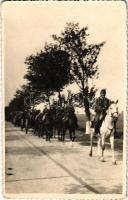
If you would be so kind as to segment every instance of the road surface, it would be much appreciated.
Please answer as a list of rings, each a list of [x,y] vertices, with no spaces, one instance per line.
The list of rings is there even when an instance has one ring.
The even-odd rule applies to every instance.
[[[75,194],[122,194],[122,149],[119,143],[116,147],[116,151],[115,153],[117,161],[117,165],[112,165],[111,160],[111,153],[109,144],[107,145],[107,149],[105,153],[105,162],[100,162],[97,157],[96,150],[94,146],[93,157],[89,157],[89,140],[79,132],[77,138],[76,142],[72,146],[68,138],[65,143],[58,142],[56,138],[50,143],[33,135],[31,130],[26,136],[24,130],[22,133],[19,127],[14,127],[10,122],[6,122],[5,144],[6,148],[5,165],[5,193],[18,193],[16,194],[24,193],[52,193]]]

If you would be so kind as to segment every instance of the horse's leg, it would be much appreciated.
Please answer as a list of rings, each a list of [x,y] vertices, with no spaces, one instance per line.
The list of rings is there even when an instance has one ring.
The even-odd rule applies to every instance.
[[[54,127],[52,130],[52,137],[54,137]]]
[[[28,129],[28,118],[25,123],[25,132],[27,135]]]
[[[36,136],[38,129],[36,126],[34,130],[34,135]]]
[[[75,139],[75,128],[73,131],[73,143]]]
[[[34,135],[36,135],[37,131],[38,133],[39,125],[37,120],[35,123],[34,131]]]
[[[46,141],[48,141],[48,132],[46,130]]]
[[[62,133],[62,140],[64,143],[65,135],[65,128]]]
[[[45,129],[46,141],[48,140],[48,131],[46,126]]]
[[[37,126],[35,125],[33,133],[35,135],[37,130]]]
[[[74,131],[75,130],[71,129],[71,144],[73,147],[74,139],[75,139],[74,136]]]
[[[114,131],[113,131],[110,136],[110,141],[112,154],[112,163],[115,164],[116,164],[115,156],[114,149]]]
[[[61,130],[62,129],[58,128],[57,129],[58,141],[60,140],[60,136]]]
[[[48,140],[50,143],[50,133],[51,135],[49,128],[47,133],[48,135]]]
[[[65,128],[62,128],[60,134],[60,141],[63,141],[64,129]]]
[[[75,127],[72,127],[71,130],[71,137],[73,139],[71,139],[73,143],[75,139]]]
[[[56,138],[56,124],[55,127],[53,129],[54,138]]]
[[[46,130],[45,134],[46,132],[46,141],[48,141],[48,132]]]
[[[72,140],[72,131],[70,127],[69,129],[69,135],[71,142]]]
[[[91,145],[89,156],[92,156],[92,152],[93,144],[93,133],[91,131],[90,138],[90,147]]]
[[[43,129],[41,124],[40,123],[39,130],[39,134],[42,139],[43,137]]]
[[[38,132],[38,136],[40,139],[41,135],[41,127],[39,127]]]
[[[21,119],[21,131],[23,131],[23,119]]]
[[[99,135],[97,143],[97,151],[98,159],[101,155],[101,136]]]
[[[101,157],[101,161],[104,162],[104,157],[105,143],[105,134],[103,132],[101,135],[101,148],[102,152]]]
[[[50,139],[52,138],[53,134],[52,130],[53,132],[53,127],[50,127],[50,125],[48,125],[47,130],[47,138],[50,143]]]
[[[62,140],[64,143],[65,137],[66,129],[64,127],[62,135]]]
[[[49,142],[51,142],[51,140],[50,140],[52,137],[52,133],[53,127],[49,127],[48,132],[49,138]]]
[[[41,130],[41,135],[43,139],[45,138],[44,135],[44,129],[42,124],[40,128]]]

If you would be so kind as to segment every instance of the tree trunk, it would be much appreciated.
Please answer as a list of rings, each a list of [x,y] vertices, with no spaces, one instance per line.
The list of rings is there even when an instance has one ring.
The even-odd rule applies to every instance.
[[[85,93],[84,95],[84,89],[83,91],[84,105],[85,112],[85,116],[87,121],[90,121],[90,116],[89,103],[88,97],[87,97]]]
[[[86,97],[84,97],[84,102],[85,116],[86,121],[85,124],[85,132],[86,134],[90,134],[90,114],[89,105],[88,98]]]

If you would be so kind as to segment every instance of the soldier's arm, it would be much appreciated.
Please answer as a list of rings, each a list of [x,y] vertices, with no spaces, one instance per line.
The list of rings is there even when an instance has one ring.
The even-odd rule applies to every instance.
[[[108,109],[110,104],[111,104],[111,100],[110,100],[106,98],[105,104],[103,108],[103,111],[106,111]]]

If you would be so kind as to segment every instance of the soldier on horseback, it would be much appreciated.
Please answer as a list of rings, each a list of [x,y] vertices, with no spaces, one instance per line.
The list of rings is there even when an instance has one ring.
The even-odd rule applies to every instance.
[[[25,109],[22,114],[21,119],[21,128],[22,132],[24,127],[26,131],[27,134],[28,128],[30,125],[31,111],[31,109],[29,108],[25,108]]]
[[[75,124],[76,126],[76,128],[78,128],[78,124],[77,117],[76,116],[74,107],[72,103],[72,99],[71,101],[70,99],[65,108],[65,113],[64,111],[65,115],[65,119],[66,117],[67,121],[71,114],[72,116],[73,114]]]
[[[105,119],[106,113],[106,112],[108,109],[110,104],[110,100],[107,98],[106,97],[106,90],[104,89],[102,89],[100,93],[100,97],[96,99],[96,100],[93,106],[94,109],[96,114],[94,120],[92,124],[92,128],[95,128],[95,135],[99,135],[97,134],[100,133],[100,128],[104,119]]]
[[[52,105],[51,106],[50,110],[54,119],[56,118],[56,113],[57,105],[57,101],[54,101]]]

